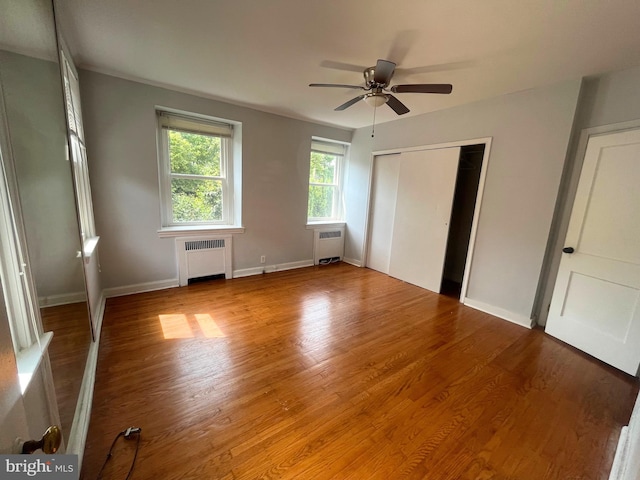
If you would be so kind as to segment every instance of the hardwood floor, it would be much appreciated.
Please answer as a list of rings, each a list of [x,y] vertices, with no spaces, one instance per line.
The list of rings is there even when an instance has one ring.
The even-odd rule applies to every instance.
[[[41,313],[44,331],[53,331],[54,335],[48,350],[54,381],[58,408],[63,435],[65,439],[69,438],[86,364],[87,356],[92,340],[87,306],[85,302],[42,308]]]
[[[621,427],[628,423],[639,382],[536,330],[529,330],[461,305],[454,299],[434,294],[371,270],[336,264],[231,280],[219,280],[173,289],[110,299],[107,304],[101,342],[92,415],[81,477],[94,480],[115,435],[129,426],[142,427],[141,442],[133,479],[410,479],[607,479]],[[135,449],[135,440],[119,440],[103,478],[125,478]]]

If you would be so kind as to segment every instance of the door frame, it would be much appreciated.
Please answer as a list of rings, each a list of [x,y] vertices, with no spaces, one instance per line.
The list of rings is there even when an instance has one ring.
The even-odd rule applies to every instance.
[[[372,152],[369,161],[369,174],[367,200],[365,211],[366,220],[365,224],[362,249],[363,267],[367,267],[368,254],[370,239],[370,226],[372,214],[372,196],[373,176],[376,156],[396,155],[408,152],[439,149],[484,144],[485,146],[474,211],[473,219],[466,260],[460,297],[460,302],[464,303],[467,297],[468,284],[472,263],[478,224],[480,215],[492,141],[492,137],[481,137],[472,139],[411,147],[400,147]]]
[[[572,161],[566,165],[561,182],[553,221],[543,263],[539,286],[532,311],[532,316],[538,325],[545,327],[548,315],[562,256],[562,251],[567,233],[580,178],[589,140],[592,137],[622,132],[628,130],[640,129],[640,119],[629,121],[604,125],[582,129],[573,154],[567,155]]]

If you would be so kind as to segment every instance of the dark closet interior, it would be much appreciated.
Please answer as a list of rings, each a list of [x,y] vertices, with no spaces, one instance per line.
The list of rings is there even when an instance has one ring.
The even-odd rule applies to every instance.
[[[442,294],[455,297],[460,296],[471,231],[484,153],[485,144],[462,146],[461,149],[450,224],[441,289]]]

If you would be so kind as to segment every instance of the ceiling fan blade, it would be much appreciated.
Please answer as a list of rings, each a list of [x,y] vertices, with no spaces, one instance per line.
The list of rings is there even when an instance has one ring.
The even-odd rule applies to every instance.
[[[402,115],[409,112],[410,110],[401,102],[395,97],[392,95],[387,95],[388,99],[387,101],[387,105],[392,109],[399,115]]]
[[[342,62],[327,60],[325,60],[320,63],[321,67],[334,69],[346,71],[351,71],[361,73],[366,68],[359,65],[350,64]]]
[[[393,75],[396,65],[395,63],[387,60],[378,59],[375,69],[374,77],[374,81],[379,84],[384,85],[388,85]]]
[[[396,64],[402,65],[406,56],[411,48],[416,42],[419,36],[418,30],[403,30],[396,34],[392,42],[386,58],[393,58]]]
[[[391,87],[390,90],[395,93],[425,93],[446,94],[450,94],[452,91],[452,84],[407,84],[405,85],[396,85]]]
[[[325,87],[338,88],[342,88],[359,89],[366,90],[366,88],[362,86],[353,85],[341,84],[329,84],[317,83],[316,83],[309,84],[309,87]]]
[[[362,95],[358,96],[339,106],[334,109],[336,111],[342,111],[356,103],[364,98],[367,95]]]

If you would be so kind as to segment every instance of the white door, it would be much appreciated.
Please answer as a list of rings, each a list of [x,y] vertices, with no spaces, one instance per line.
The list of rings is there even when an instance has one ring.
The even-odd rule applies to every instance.
[[[391,249],[392,232],[395,212],[400,162],[400,155],[375,156],[373,168],[370,227],[369,244],[366,265],[370,268],[389,275],[389,261]]]
[[[418,151],[402,153],[401,158],[396,205],[392,236],[389,275],[435,292],[440,293],[453,199],[461,147],[439,149]]]
[[[546,332],[632,375],[637,375],[640,362],[640,187],[640,129],[592,137],[589,139],[555,287],[546,328]]]

